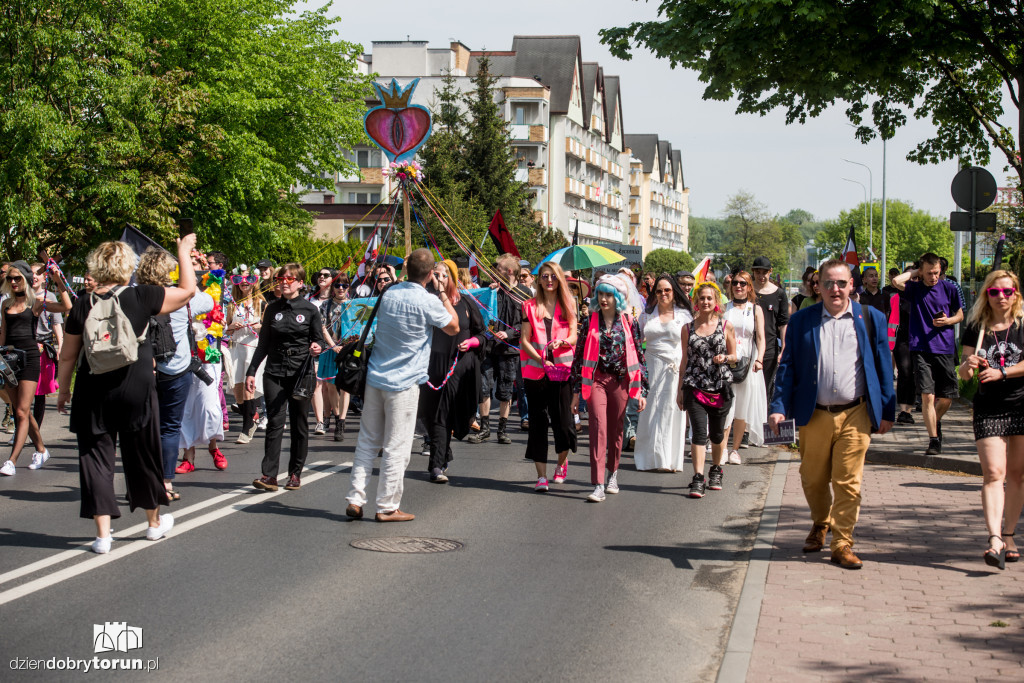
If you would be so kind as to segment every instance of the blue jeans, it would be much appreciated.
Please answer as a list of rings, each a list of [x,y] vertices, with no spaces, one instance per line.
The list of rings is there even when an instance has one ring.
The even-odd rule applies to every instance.
[[[191,384],[192,373],[186,372],[173,379],[161,381],[158,374],[157,389],[160,417],[160,436],[162,452],[164,479],[170,480],[174,479],[183,412]]]
[[[624,421],[624,437],[625,441],[635,437],[639,419],[639,404],[637,399],[629,398],[627,404]]]

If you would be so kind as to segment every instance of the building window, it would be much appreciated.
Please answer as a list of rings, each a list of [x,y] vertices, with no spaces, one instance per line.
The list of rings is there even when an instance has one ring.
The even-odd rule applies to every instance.
[[[325,205],[329,205],[334,204],[334,196],[332,195],[326,194],[328,195],[324,195],[324,203]]]
[[[369,197],[369,203],[374,204],[376,204],[380,202],[380,193],[371,193]]]
[[[514,123],[517,125],[525,125],[526,113],[525,107],[520,105],[516,105],[513,109],[514,115]]]

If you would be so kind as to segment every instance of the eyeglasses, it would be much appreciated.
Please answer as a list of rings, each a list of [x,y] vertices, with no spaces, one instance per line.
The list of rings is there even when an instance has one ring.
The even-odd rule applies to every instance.
[[[389,277],[381,277],[383,278],[378,278],[377,283],[380,284],[386,284],[392,282],[392,279]]]
[[[6,278],[7,282],[12,283],[17,283],[23,280],[23,278],[21,277],[16,276],[12,277],[13,276],[9,276],[7,277]]]
[[[661,295],[671,295],[673,294],[673,290],[669,288],[667,289],[662,289],[656,290],[656,294]]]
[[[1012,287],[1007,287],[1003,288],[997,287],[989,287],[986,291],[989,297],[997,297],[1001,294],[1003,297],[1008,299],[1016,293],[1016,288]]]
[[[254,275],[249,275],[245,276],[241,275],[231,275],[231,282],[236,285],[240,285],[244,283],[254,284],[258,281],[258,277]]]
[[[338,288],[344,288],[349,286],[349,282],[340,281],[336,281],[333,283],[333,287]]]
[[[543,273],[538,277],[542,280],[556,280],[557,276],[553,273]]]
[[[275,281],[283,283],[291,283],[295,282],[297,278],[293,276],[289,275],[285,275],[283,276],[275,276]]]
[[[738,281],[734,281],[732,284],[733,287],[747,287],[748,285],[749,284],[744,281],[740,280]]]
[[[524,272],[519,274],[519,276],[518,276],[520,280],[526,279],[531,275],[528,273]]]
[[[320,279],[329,278],[332,276],[329,272],[322,272],[318,274],[318,278]]]
[[[824,287],[826,290],[830,290],[834,287],[841,289],[846,288],[850,281],[848,280],[826,280],[824,283]]]

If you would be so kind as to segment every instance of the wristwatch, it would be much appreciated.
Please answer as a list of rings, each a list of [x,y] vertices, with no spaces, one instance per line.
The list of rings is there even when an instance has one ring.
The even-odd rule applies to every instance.
[[[1004,367],[1003,367],[998,368],[1000,369],[1002,375],[1002,379],[1005,380],[1007,379],[1007,375],[1006,371]]]

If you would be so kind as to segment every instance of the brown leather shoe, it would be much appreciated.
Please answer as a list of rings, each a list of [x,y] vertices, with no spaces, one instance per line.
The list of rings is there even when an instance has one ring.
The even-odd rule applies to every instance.
[[[850,547],[845,545],[832,552],[831,558],[831,562],[839,565],[845,569],[860,569],[863,565],[862,561],[855,555]]]
[[[829,529],[828,525],[821,525],[815,524],[806,539],[803,548],[803,553],[819,552],[825,547],[826,535]]]
[[[349,518],[356,519],[361,519],[363,515],[362,507],[354,504],[349,504],[346,509],[345,513]]]
[[[400,522],[411,521],[416,517],[413,514],[404,512],[400,510],[396,510],[388,513],[376,513],[375,518],[377,522]]]
[[[287,490],[298,490],[301,486],[300,476],[292,474],[289,478],[288,483],[283,487]]]

